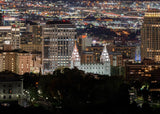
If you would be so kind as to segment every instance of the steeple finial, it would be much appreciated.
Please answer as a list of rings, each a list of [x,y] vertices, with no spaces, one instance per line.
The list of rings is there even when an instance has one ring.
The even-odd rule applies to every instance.
[[[77,48],[76,41],[75,42],[74,49],[73,50],[71,59],[74,61],[80,61],[80,58],[79,53]]]
[[[73,68],[74,66],[78,67],[76,66],[80,66],[80,58],[78,50],[76,44],[76,40],[75,42],[74,49],[73,50],[71,60],[71,68]]]
[[[108,54],[106,46],[108,44],[104,44],[103,52],[102,53],[100,58],[100,62],[103,62],[110,61],[109,54]]]

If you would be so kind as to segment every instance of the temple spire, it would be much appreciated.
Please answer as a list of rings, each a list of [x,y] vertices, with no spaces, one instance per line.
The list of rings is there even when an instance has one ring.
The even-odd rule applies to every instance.
[[[106,44],[104,44],[103,52],[102,53],[100,58],[100,62],[109,62],[110,60],[109,55],[107,51]]]
[[[81,62],[78,50],[76,43],[75,41],[75,45],[72,53],[71,62],[71,68],[73,68],[75,66],[80,66],[80,60]]]

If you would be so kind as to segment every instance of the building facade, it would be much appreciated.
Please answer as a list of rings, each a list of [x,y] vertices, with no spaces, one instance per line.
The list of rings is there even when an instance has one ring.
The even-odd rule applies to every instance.
[[[94,45],[86,47],[85,51],[88,52],[93,52],[93,57],[94,63],[99,63],[100,61],[101,52],[103,51],[103,46],[99,45],[95,45],[93,46]]]
[[[15,74],[7,73],[2,73],[4,72],[0,73],[0,81],[1,79],[0,84],[0,101],[17,101],[23,98],[23,80],[19,78],[21,77]]]
[[[76,36],[76,29],[75,25],[74,25],[70,22],[66,20],[62,20],[60,21],[51,21],[47,22],[45,26],[43,28],[43,40],[42,56],[42,60],[43,72],[41,73],[47,74],[45,73],[53,72],[56,68],[61,67],[70,67],[70,59],[72,54],[73,46],[74,48],[74,43]]]
[[[86,64],[95,63],[94,61],[94,57],[93,52],[85,51],[84,51],[81,56],[83,56],[81,58],[81,62],[82,64]]]
[[[87,33],[83,35],[81,35],[77,38],[77,42],[78,46],[77,44],[79,50],[79,54],[82,56],[83,51],[85,51],[86,47],[88,47],[92,45],[92,42],[93,38],[87,36]]]
[[[30,69],[32,61],[32,55],[30,53],[22,52],[21,53],[17,53],[17,57],[16,60],[17,58],[16,72],[17,74],[22,75],[25,73],[30,73]]]
[[[120,45],[114,45],[110,46],[107,48],[109,52],[116,52],[117,54],[117,52],[122,54],[123,58],[127,58],[134,59],[135,57],[135,51],[136,47],[134,46]]]
[[[160,31],[160,10],[152,9],[148,10],[145,14],[144,18],[144,22],[142,26],[141,33],[141,56],[142,60],[145,58],[152,59],[156,61],[156,62],[160,62],[160,33],[159,35]]]
[[[20,48],[25,51],[32,52],[36,51],[41,52],[42,50],[42,37],[43,39],[42,32],[42,27],[41,25],[37,25],[35,22],[32,26],[32,24],[28,24],[26,28],[26,31],[21,33],[21,43]]]
[[[155,61],[150,59],[142,59],[144,60],[140,63],[136,63],[130,62],[126,63],[125,67],[126,71],[126,79],[129,80],[137,80],[141,81],[139,80],[144,80],[146,77],[147,79],[152,77],[152,74],[155,70],[160,69],[160,63],[155,63]]]
[[[20,45],[20,49],[21,49],[28,52],[32,52],[36,51],[41,52],[42,50],[42,45],[40,44],[22,44]]]
[[[106,75],[110,76],[111,75],[110,70],[110,60],[106,47],[106,45],[105,45],[102,53],[100,59],[100,63],[95,63],[81,64],[81,62],[78,50],[76,44],[75,45],[72,53],[71,62],[71,68],[77,67],[79,70],[82,70],[86,73],[91,73],[95,74]]]
[[[28,72],[29,74],[30,70],[30,69],[32,61],[32,55],[30,53],[23,51],[14,50],[12,51],[4,51],[0,52],[0,72],[5,71],[10,71],[14,73],[16,73],[20,75],[24,75],[23,74]]]
[[[123,65],[123,58],[122,54],[117,52],[118,53],[114,52],[110,52],[112,53],[109,53],[110,61],[111,66],[118,66],[122,67]]]
[[[6,45],[11,45],[12,47],[12,49],[19,49],[20,47],[20,28],[19,27],[9,26],[0,26],[0,49],[3,50],[3,45],[8,44]]]

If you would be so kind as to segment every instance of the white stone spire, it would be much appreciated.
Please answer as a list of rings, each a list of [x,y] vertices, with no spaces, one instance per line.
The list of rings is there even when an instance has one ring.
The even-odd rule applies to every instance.
[[[103,52],[102,53],[100,58],[100,62],[104,62],[102,63],[106,62],[110,62],[110,60],[109,55],[107,51],[106,44],[104,44]]]
[[[80,60],[81,62],[78,50],[76,45],[76,41],[75,44],[72,54],[71,61],[71,68],[73,68],[75,66],[80,66]]]

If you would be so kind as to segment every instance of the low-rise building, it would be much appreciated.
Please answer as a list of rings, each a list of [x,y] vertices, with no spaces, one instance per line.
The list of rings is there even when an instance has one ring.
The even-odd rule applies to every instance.
[[[160,63],[155,63],[154,60],[146,59],[145,59],[140,63],[134,63],[132,62],[126,63],[125,67],[126,73],[126,79],[130,81],[131,80],[139,80],[139,81],[144,79],[147,78],[151,78],[153,74],[153,72],[157,70],[159,67],[160,69]]]
[[[10,72],[1,72],[0,75],[0,101],[17,101],[23,98],[23,79],[20,79],[22,78],[18,75]]]

